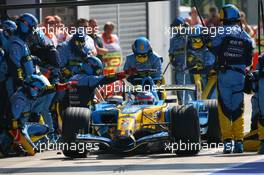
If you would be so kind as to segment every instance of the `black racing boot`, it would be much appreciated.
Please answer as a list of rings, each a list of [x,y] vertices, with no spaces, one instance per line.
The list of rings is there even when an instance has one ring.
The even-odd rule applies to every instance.
[[[227,139],[225,140],[224,141],[224,148],[223,153],[226,154],[230,154],[232,151],[232,140],[231,139]]]
[[[258,154],[264,154],[264,140],[260,142],[262,143],[261,144],[259,150],[258,149]]]
[[[235,141],[234,146],[233,153],[243,153],[244,151],[243,147],[243,143],[240,139],[239,141]]]

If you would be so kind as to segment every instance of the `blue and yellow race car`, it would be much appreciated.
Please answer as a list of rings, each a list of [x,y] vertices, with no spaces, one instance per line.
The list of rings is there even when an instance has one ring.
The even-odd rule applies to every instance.
[[[184,105],[178,105],[175,100],[161,98],[161,93],[166,93],[170,91],[178,91],[182,90],[195,91],[196,89],[194,85],[178,86],[172,85],[168,86],[166,85],[156,86],[153,79],[149,76],[137,79],[143,84],[132,88],[124,88],[124,97],[113,97],[90,108],[71,107],[67,108],[64,114],[62,129],[62,137],[65,144],[97,144],[99,149],[105,149],[114,153],[129,153],[144,148],[149,144],[162,141],[164,143],[164,152],[169,149],[178,155],[197,155],[202,146],[202,140],[209,142],[219,142],[220,138],[219,123],[217,113],[217,105],[215,100],[203,101],[198,100],[189,102]],[[76,145],[73,150],[69,149],[63,149],[63,154],[67,157],[76,158],[85,157],[90,150],[80,151]]]

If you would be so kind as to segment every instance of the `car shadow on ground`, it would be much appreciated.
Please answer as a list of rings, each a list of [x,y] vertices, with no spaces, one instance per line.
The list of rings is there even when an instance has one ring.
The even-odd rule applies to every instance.
[[[14,173],[18,174],[27,173],[58,173],[65,172],[69,173],[84,172],[113,172],[111,173],[120,172],[124,172],[143,171],[164,170],[184,170],[188,169],[200,171],[205,170],[207,171],[222,168],[227,166],[231,166],[233,164],[227,163],[179,163],[171,164],[173,163],[169,163],[167,164],[138,164],[116,165],[102,165],[76,166],[78,165],[70,166],[45,167],[41,166],[42,167],[34,167],[12,168],[0,168],[0,174],[10,174]]]
[[[213,156],[216,157],[245,157],[249,156],[250,157],[254,157],[258,155],[256,152],[246,152],[248,153],[234,154],[220,154]]]
[[[135,159],[133,160],[142,159],[159,159],[174,158],[193,157],[215,156],[221,155],[221,153],[219,152],[209,152],[211,153],[202,152],[202,154],[198,154],[194,156],[178,156],[174,153],[167,153],[169,152],[164,153],[163,151],[151,151],[147,153],[131,153],[127,154],[117,153],[110,154],[105,152],[97,153],[95,152],[88,155],[87,154],[87,158],[79,158],[82,160],[112,160],[131,159]],[[59,156],[61,157],[44,158],[40,160],[56,160],[69,161],[76,160],[78,159],[69,158],[62,156],[64,157]],[[60,152],[57,152],[57,155],[64,155]]]

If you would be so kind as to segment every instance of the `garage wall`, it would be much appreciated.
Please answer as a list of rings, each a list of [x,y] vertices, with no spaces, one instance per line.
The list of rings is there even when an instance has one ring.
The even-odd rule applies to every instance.
[[[170,10],[170,2],[151,2],[153,3],[149,3],[149,38],[154,50],[161,56],[162,56],[164,60],[163,65],[163,70],[165,70],[165,68],[169,61],[168,55],[169,43],[169,39],[170,39],[166,29],[170,26],[170,20],[171,22],[170,15],[171,17]],[[165,75],[167,83],[171,82],[171,68],[170,66]]]
[[[135,39],[141,36],[143,36],[147,37],[147,5],[144,3],[140,3],[138,4],[126,4],[120,5],[120,11],[119,26],[119,30],[118,30],[120,38],[121,43],[125,54],[126,54],[131,52],[131,46]]]
[[[39,15],[38,10],[34,9],[21,9],[17,10],[8,10],[7,12],[8,16],[12,17],[14,16],[18,16],[23,13],[28,12],[26,13],[31,13],[36,16],[38,17]],[[19,0],[21,1],[15,0],[6,0],[6,4],[9,5],[27,4],[32,4],[37,3],[40,1],[38,0]]]
[[[106,22],[110,21],[114,23],[116,25],[115,32],[119,37],[123,53],[123,55],[128,55],[131,51],[131,45],[135,39],[136,38],[140,36],[147,36],[147,7],[146,3],[138,3],[134,4],[130,4],[110,5],[106,5],[90,6],[89,9],[89,18],[94,18],[98,20],[99,28],[100,31],[103,31],[103,27]]]
[[[65,25],[66,26],[71,26],[75,24],[77,16],[77,8],[75,7],[57,7],[53,8],[43,8],[41,11],[42,21],[46,16],[53,15],[57,15],[61,17],[63,22]],[[71,0],[42,0],[43,3],[59,2],[66,1],[73,1]]]

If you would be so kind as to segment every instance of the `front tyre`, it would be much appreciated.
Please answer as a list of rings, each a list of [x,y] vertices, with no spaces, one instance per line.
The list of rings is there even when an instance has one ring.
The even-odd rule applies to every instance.
[[[85,150],[79,150],[77,149],[79,144],[83,144],[84,143],[76,142],[76,134],[80,133],[84,134],[88,134],[89,132],[89,128],[91,112],[90,110],[86,108],[74,107],[70,107],[66,109],[63,121],[62,128],[62,136],[64,143],[68,145],[67,149],[64,148],[63,153],[66,157],[75,158],[83,158],[87,157],[88,151],[84,149]],[[71,150],[70,147],[73,143],[76,148],[75,150]]]

